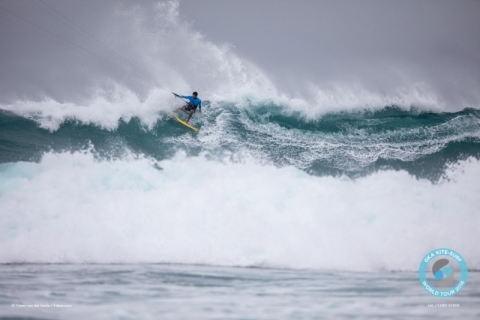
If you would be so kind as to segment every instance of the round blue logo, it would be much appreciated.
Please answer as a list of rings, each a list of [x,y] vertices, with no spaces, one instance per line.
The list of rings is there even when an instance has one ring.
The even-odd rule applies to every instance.
[[[444,298],[450,297],[456,295],[466,284],[468,273],[466,262],[460,254],[453,250],[445,248],[441,248],[430,251],[423,259],[419,268],[419,279],[424,289],[432,295],[437,297]]]

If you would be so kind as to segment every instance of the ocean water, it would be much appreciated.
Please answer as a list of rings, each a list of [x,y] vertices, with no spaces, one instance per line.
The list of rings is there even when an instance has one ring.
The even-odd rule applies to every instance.
[[[157,3],[151,11],[122,5],[105,18],[108,23],[96,35],[166,87],[150,86],[136,71],[114,56],[92,46],[93,52],[127,69],[128,74],[106,73],[84,67],[92,86],[83,88],[37,83],[39,90],[20,99],[0,101],[0,319],[373,319],[463,319],[480,317],[480,248],[478,242],[480,219],[480,104],[454,103],[428,87],[414,82],[374,91],[344,82],[333,86],[312,85],[296,96],[296,88],[280,91],[259,66],[237,56],[229,46],[214,44],[181,19],[176,1]],[[470,272],[464,289],[457,296],[442,300],[427,293],[419,282],[418,270],[423,257],[435,248],[451,248],[463,256]],[[201,129],[197,134],[170,118],[174,109],[183,105],[165,87],[184,95],[196,89],[204,102],[203,113],[195,113],[191,123]],[[71,70],[66,62],[57,69]]]
[[[462,295],[445,300],[432,297],[424,292],[414,274],[407,272],[379,272],[371,273],[278,269],[217,267],[192,265],[129,264],[121,265],[0,265],[0,274],[2,293],[0,299],[2,314],[8,314],[11,319],[83,319],[87,318],[102,319],[452,319],[472,319],[479,317],[478,300],[479,273],[474,273],[469,280],[469,286],[462,290]]]
[[[103,319],[264,319],[343,318],[350,319],[479,317],[480,251],[475,241],[479,223],[480,193],[480,117],[477,110],[469,109],[454,113],[432,113],[386,106],[382,110],[332,113],[313,121],[286,112],[278,105],[221,105],[207,106],[204,114],[192,120],[201,130],[195,134],[162,113],[151,127],[136,118],[120,120],[114,129],[69,118],[52,128],[52,118],[1,110],[0,237],[1,316],[23,319],[81,319],[88,317]],[[447,299],[432,298],[422,287],[418,279],[418,266],[426,252],[439,247],[449,247],[463,254],[470,271],[467,285],[457,296]]]

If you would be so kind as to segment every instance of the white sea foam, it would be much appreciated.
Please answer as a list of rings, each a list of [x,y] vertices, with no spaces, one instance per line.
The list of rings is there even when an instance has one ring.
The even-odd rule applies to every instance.
[[[341,120],[318,125],[319,130],[302,128],[290,128],[277,121],[270,121],[272,113],[264,107],[257,108],[253,106],[249,109],[236,109],[231,106],[211,106],[211,111],[214,115],[204,115],[199,119],[194,119],[202,128],[199,134],[194,136],[187,134],[161,138],[163,142],[170,143],[182,148],[192,149],[196,147],[212,154],[223,153],[226,149],[242,152],[246,150],[257,159],[278,165],[292,165],[298,168],[306,169],[320,162],[334,168],[355,172],[373,165],[379,160],[400,160],[404,162],[414,161],[423,157],[441,152],[449,145],[470,139],[480,139],[480,120],[473,114],[459,115],[440,123],[422,127],[416,126],[410,127],[399,120],[395,129],[376,130],[373,123],[380,127],[386,119],[372,119],[368,121],[368,127],[347,124]],[[331,123],[342,130],[338,132],[325,130]],[[305,122],[302,118],[304,124],[311,125],[316,123]]]
[[[328,112],[334,111],[370,108],[375,109],[394,104],[409,109],[412,105],[431,110],[443,110],[447,109],[439,95],[425,83],[415,83],[385,91],[375,91],[360,84],[351,82],[328,84],[306,84],[307,90],[301,94],[290,92],[279,92],[276,85],[261,68],[244,58],[239,57],[230,46],[211,42],[207,37],[196,31],[178,15],[179,2],[174,1],[157,4],[151,11],[139,6],[117,7],[108,18],[108,28],[101,31],[102,38],[107,45],[126,57],[155,79],[163,88],[185,94],[198,90],[202,99],[214,102],[232,101],[240,107],[247,101],[257,103],[268,101],[284,107],[286,111],[299,112],[309,118],[316,118]],[[37,120],[45,129],[56,130],[66,120],[73,119],[86,123],[92,123],[107,129],[115,129],[120,119],[129,119],[134,116],[139,117],[144,124],[151,127],[160,117],[158,113],[170,111],[182,104],[179,100],[175,100],[169,92],[159,88],[150,89],[146,95],[139,95],[133,87],[129,87],[122,81],[111,79],[97,79],[97,87],[91,89],[91,96],[80,101],[59,102],[47,95],[43,101],[23,100],[1,105],[0,109],[8,110],[23,116]],[[124,77],[138,77],[138,71],[133,70]],[[115,63],[128,69],[129,65],[116,59]],[[141,74],[147,87],[152,80]],[[463,109],[464,105],[459,104],[456,108]]]
[[[188,158],[181,154],[157,164],[164,170],[155,169],[150,159],[130,157],[113,161],[97,161],[90,151],[71,153],[48,153],[37,163],[16,162],[0,165],[0,262],[77,263],[139,263],[143,262],[211,264],[216,265],[261,266],[347,270],[416,270],[424,253],[438,247],[450,247],[463,255],[471,269],[480,269],[480,249],[476,243],[478,226],[480,222],[480,160],[470,159],[451,167],[447,172],[447,178],[436,184],[413,177],[403,171],[383,171],[357,180],[329,177],[313,177],[293,167],[278,168],[248,160],[242,162],[210,161],[202,157]]]
[[[127,120],[134,116],[139,117],[145,125],[150,126],[159,119],[159,112],[167,112],[184,104],[172,95],[169,90],[182,94],[189,94],[194,90],[199,91],[203,100],[221,100],[240,101],[245,98],[263,100],[277,96],[275,87],[259,69],[247,60],[241,59],[232,52],[230,47],[225,45],[216,45],[194,30],[178,17],[178,1],[157,4],[152,12],[139,6],[118,7],[109,18],[110,29],[103,31],[108,46],[128,57],[129,61],[133,61],[146,74],[152,76],[161,87],[155,87],[144,96],[137,94],[134,89],[128,87],[113,79],[98,79],[97,86],[91,89],[91,96],[81,102],[75,101],[60,102],[48,96],[42,101],[21,100],[8,104],[0,105],[0,109],[7,110],[38,121],[42,127],[56,131],[65,120],[77,120],[83,123],[94,124],[107,129],[115,129],[120,119]],[[144,75],[140,75],[146,85],[150,85],[152,79]],[[139,72],[133,69],[129,77],[138,76]],[[125,68],[130,66],[123,61]]]

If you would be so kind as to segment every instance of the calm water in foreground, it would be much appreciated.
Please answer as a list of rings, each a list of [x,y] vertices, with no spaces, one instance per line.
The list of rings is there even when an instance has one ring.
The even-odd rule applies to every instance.
[[[0,265],[0,319],[7,319],[319,319],[331,318],[340,319],[461,319],[480,318],[480,272],[470,272],[467,284],[458,296],[446,299],[434,298],[424,291],[420,284],[416,273],[361,273],[226,267],[148,264],[129,265]],[[442,304],[454,304],[449,307]]]

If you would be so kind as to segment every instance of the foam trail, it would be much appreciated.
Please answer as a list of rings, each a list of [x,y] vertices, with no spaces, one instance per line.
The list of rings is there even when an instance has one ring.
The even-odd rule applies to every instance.
[[[349,270],[416,270],[423,254],[435,247],[449,247],[463,254],[471,269],[480,269],[480,250],[474,241],[480,217],[480,184],[480,160],[470,159],[447,170],[447,178],[436,184],[416,179],[402,171],[384,171],[356,180],[328,177],[313,177],[293,167],[280,168],[258,164],[251,160],[236,163],[226,160],[221,163],[200,157],[188,158],[179,154],[176,158],[159,162],[163,170],[155,170],[150,159],[133,157],[112,161],[97,161],[90,151],[71,153],[47,153],[39,163],[16,162],[0,165],[0,262],[69,263],[141,263],[145,262],[201,264]]]

